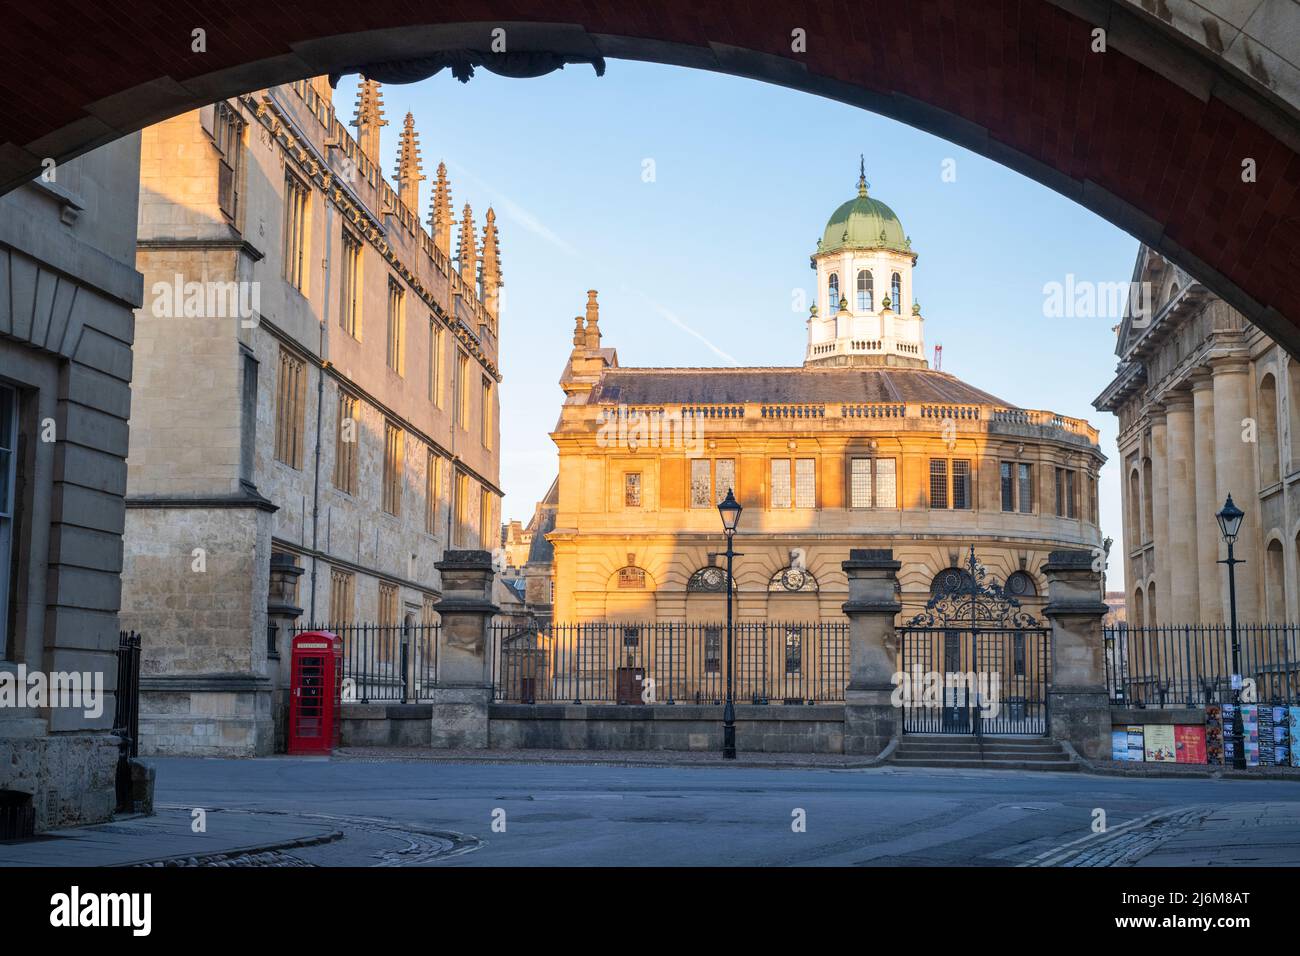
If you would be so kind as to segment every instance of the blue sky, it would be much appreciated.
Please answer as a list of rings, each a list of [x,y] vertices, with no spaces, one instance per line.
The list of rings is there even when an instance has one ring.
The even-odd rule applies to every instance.
[[[1067,277],[1098,282],[1128,281],[1139,244],[1134,238],[1042,185],[929,134],[847,105],[758,82],[680,68],[612,60],[603,79],[583,65],[532,80],[510,80],[482,71],[466,85],[444,73],[417,85],[385,86],[384,170],[392,173],[402,119],[414,112],[427,176],[446,160],[457,217],[468,200],[480,226],[489,203],[497,213],[505,284],[501,329],[503,518],[527,519],[557,470],[552,430],[562,397],[557,381],[569,353],[574,316],[582,312],[588,288],[599,289],[604,344],[617,348],[622,365],[638,366],[797,365],[803,360],[806,314],[792,309],[793,289],[814,290],[808,257],[834,208],[855,194],[859,153],[865,153],[871,194],[894,208],[919,254],[913,289],[925,315],[927,349],[943,344],[943,369],[1012,403],[1088,419],[1102,430],[1102,449],[1110,459],[1101,476],[1103,533],[1122,539],[1114,418],[1089,406],[1114,371],[1114,318],[1045,318],[1043,286]],[[353,115],[355,77],[340,82],[335,106],[346,121]],[[1122,561],[1111,561],[1110,588],[1122,587]],[[943,181],[944,161],[955,160],[956,182]],[[643,177],[647,159],[654,163],[654,182]],[[421,191],[425,219],[431,184]]]

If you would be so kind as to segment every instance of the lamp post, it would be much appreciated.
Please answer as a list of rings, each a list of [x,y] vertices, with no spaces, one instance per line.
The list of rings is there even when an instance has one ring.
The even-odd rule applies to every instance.
[[[733,550],[734,536],[742,508],[735,498],[732,489],[728,488],[725,498],[718,506],[726,538],[726,604],[727,626],[726,677],[726,694],[723,718],[723,759],[736,759],[735,724],[735,715],[733,691],[733,657],[734,645],[732,575],[733,558],[738,554]]]
[[[1228,569],[1232,658],[1233,721],[1232,732],[1234,743],[1234,754],[1233,767],[1243,770],[1246,766],[1243,724],[1241,710],[1241,678],[1239,660],[1240,652],[1235,591],[1235,565],[1246,562],[1234,557],[1234,544],[1245,513],[1236,506],[1229,494],[1222,510],[1216,515],[1223,539],[1227,545],[1227,559],[1216,562],[1226,564]]]

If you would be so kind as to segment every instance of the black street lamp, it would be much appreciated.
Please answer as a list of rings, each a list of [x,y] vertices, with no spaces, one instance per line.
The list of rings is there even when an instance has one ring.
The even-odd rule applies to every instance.
[[[727,616],[726,695],[723,718],[724,722],[723,759],[736,759],[735,714],[733,692],[733,656],[734,646],[732,572],[733,558],[738,555],[733,548],[734,536],[742,509],[741,505],[736,501],[732,489],[728,488],[726,496],[718,506],[726,537],[726,612]]]
[[[1236,506],[1229,493],[1223,508],[1216,516],[1228,550],[1227,559],[1217,561],[1228,566],[1232,660],[1233,719],[1232,734],[1234,741],[1234,768],[1245,769],[1244,731],[1241,710],[1241,678],[1239,660],[1240,649],[1238,631],[1235,589],[1235,565],[1246,562],[1235,558],[1233,547],[1245,514]]]

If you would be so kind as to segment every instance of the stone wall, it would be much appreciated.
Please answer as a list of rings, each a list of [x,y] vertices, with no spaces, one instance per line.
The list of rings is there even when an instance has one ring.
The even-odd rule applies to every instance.
[[[720,751],[722,746],[722,713],[720,707],[687,705],[546,705],[492,704],[489,708],[488,747],[501,750],[532,749],[631,751]],[[737,711],[737,748],[742,752],[766,752],[843,753],[844,708],[838,705],[784,706],[739,705]],[[430,747],[432,706],[425,704],[348,704],[343,707],[342,744],[346,747],[398,746],[403,747]]]

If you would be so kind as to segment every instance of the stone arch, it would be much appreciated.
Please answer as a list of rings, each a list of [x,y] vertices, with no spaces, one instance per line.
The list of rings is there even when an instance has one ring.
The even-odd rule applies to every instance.
[[[1287,616],[1285,554],[1282,537],[1279,532],[1273,531],[1268,535],[1264,550],[1264,601],[1265,623],[1284,623]]]
[[[1295,64],[1276,52],[1266,66],[1240,66],[1240,43],[1214,42],[1193,18],[1175,18],[1148,0],[1123,0],[1095,7],[1063,2],[1014,3],[1010,0],[931,0],[934,16],[920,17],[910,5],[833,0],[829,14],[810,23],[796,50],[783,13],[756,13],[745,0],[719,0],[703,17],[692,0],[662,0],[651,9],[555,0],[544,14],[550,22],[522,22],[509,0],[481,0],[467,23],[464,8],[372,0],[365,9],[368,29],[337,32],[354,10],[343,0],[319,0],[308,18],[275,4],[232,4],[208,11],[206,30],[232,42],[212,43],[202,54],[176,50],[176,35],[188,36],[192,25],[163,0],[137,0],[136,16],[81,29],[95,0],[74,0],[38,22],[19,7],[7,12],[11,28],[0,32],[0,87],[17,90],[42,85],[31,64],[76,62],[80,69],[60,76],[59,92],[38,111],[12,111],[0,121],[0,191],[31,180],[47,155],[59,163],[155,121],[241,93],[316,75],[366,70],[380,81],[411,79],[447,65],[466,78],[474,65],[517,76],[539,75],[569,62],[603,63],[606,56],[670,63],[749,77],[841,100],[917,126],[1007,164],[1116,223],[1171,260],[1202,271],[1211,289],[1293,351],[1300,347],[1300,291],[1288,260],[1300,237],[1300,188],[1285,178],[1300,154],[1293,130],[1300,111]],[[1014,9],[1021,45],[1040,54],[1008,56],[1002,45],[963,42],[959,58],[931,36],[935,16],[972,38],[984,24],[1004,21]],[[1219,163],[1187,164],[1183,155],[1214,155],[1214,142],[1264,143],[1270,161],[1258,163],[1254,182]],[[1153,114],[1164,118],[1163,142],[1180,145],[1165,156],[1122,156],[1119,148],[1146,135]],[[1168,197],[1200,194],[1224,189],[1216,230],[1197,229],[1200,208]],[[1081,136],[1091,119],[1068,105],[1082,101],[1112,104],[1104,136]],[[1096,26],[1126,37],[1082,70],[1064,68],[1088,58],[1089,37]],[[511,52],[495,60],[472,51],[490,49],[492,25],[510,21]],[[1252,44],[1275,49],[1260,33],[1272,19],[1256,17],[1240,29]],[[851,19],[872,22],[873,30],[851,37],[838,26]],[[989,96],[969,97],[971,75],[984,76]],[[1151,190],[1152,162],[1168,188]],[[1257,193],[1277,198],[1270,205],[1252,201]]]

